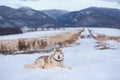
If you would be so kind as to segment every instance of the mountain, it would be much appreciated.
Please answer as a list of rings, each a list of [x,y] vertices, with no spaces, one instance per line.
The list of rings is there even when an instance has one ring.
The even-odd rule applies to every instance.
[[[120,28],[120,11],[119,9],[107,8],[102,8],[92,7],[78,11],[68,12],[69,11],[59,10],[54,10],[56,9],[50,10],[46,10],[40,11],[32,9],[28,7],[22,7],[18,9],[11,8],[6,6],[0,6],[0,27],[15,27],[19,28],[28,27],[32,28],[45,27],[101,27]]]
[[[52,10],[42,10],[42,12],[51,17],[54,19],[55,19],[64,14],[68,13],[68,11],[64,10],[50,9]]]
[[[85,10],[75,11],[71,12],[63,15],[57,18],[58,21],[62,23],[62,25],[69,26],[74,26],[79,27],[77,26],[87,27],[85,26],[90,27],[109,27],[113,28],[112,27],[116,28],[120,28],[120,10],[118,9],[114,9],[104,8],[90,7],[92,8],[83,9]]]
[[[18,9],[14,9],[9,7],[4,6],[0,6],[0,27],[21,27],[21,28],[26,26],[27,27],[35,27],[33,28],[42,27],[52,27],[57,26],[58,23],[53,19],[40,11],[34,10],[30,8],[25,8],[23,7]]]

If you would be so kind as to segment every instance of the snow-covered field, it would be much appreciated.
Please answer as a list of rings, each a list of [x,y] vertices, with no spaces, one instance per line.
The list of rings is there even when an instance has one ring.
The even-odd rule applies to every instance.
[[[110,36],[120,36],[120,29],[108,28],[89,28],[92,30],[96,33],[109,35]]]
[[[29,32],[24,33],[22,34],[8,35],[4,36],[0,36],[0,40],[10,40],[24,38],[42,38],[44,36],[56,35],[62,33],[71,31],[76,30],[78,30],[76,28],[72,29],[74,28],[68,28],[64,30],[51,30],[47,31],[49,30],[43,31]]]
[[[113,45],[117,45],[116,44],[119,46],[115,49],[111,49],[101,50],[95,48],[96,42],[95,44],[95,40],[91,39],[79,39],[77,42],[79,43],[80,41],[80,45],[70,46],[72,47],[67,47],[62,49],[65,57],[64,62],[65,65],[72,68],[70,70],[68,69],[47,69],[49,70],[43,69],[24,69],[23,66],[25,64],[30,64],[34,62],[37,57],[44,55],[49,55],[53,52],[50,52],[50,54],[46,53],[42,54],[37,53],[35,54],[27,54],[21,55],[23,54],[17,55],[10,55],[4,56],[6,55],[0,55],[0,80],[120,80],[120,46],[119,48],[120,43],[112,42]],[[118,33],[120,33],[120,31],[119,30],[116,32],[116,28],[115,30],[109,30],[116,33]],[[99,29],[93,29],[98,33],[100,32]],[[105,33],[110,33],[108,29],[107,32],[103,29]],[[82,34],[88,34],[88,32],[87,31]],[[120,34],[115,34],[118,35],[120,36]],[[109,43],[108,41],[107,43]]]

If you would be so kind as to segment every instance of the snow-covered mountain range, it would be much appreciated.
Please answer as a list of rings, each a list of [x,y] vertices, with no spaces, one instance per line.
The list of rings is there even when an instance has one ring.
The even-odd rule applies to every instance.
[[[61,10],[45,10],[39,11],[41,10],[36,10],[26,7],[22,7],[18,9],[11,8],[6,6],[0,6],[0,28],[2,31],[1,33],[0,31],[0,35],[4,35],[17,33],[21,33],[21,29],[25,27],[28,28],[34,28],[36,30],[38,28],[54,27],[58,28],[63,27],[104,27],[115,28],[119,28],[120,30],[120,11],[119,9],[107,8],[102,8],[92,7],[78,11],[72,11],[72,12]],[[14,28],[13,31],[14,29],[13,33],[9,30],[11,29],[6,29],[9,27]],[[17,32],[15,31],[16,29],[17,31]],[[4,26],[4,30],[3,28]]]

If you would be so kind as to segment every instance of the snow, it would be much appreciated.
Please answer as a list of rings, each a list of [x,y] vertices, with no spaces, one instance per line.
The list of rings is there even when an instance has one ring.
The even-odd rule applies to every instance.
[[[0,20],[3,20],[3,18],[0,14]]]
[[[66,47],[62,49],[64,54],[64,62],[65,66],[71,67],[71,69],[33,69],[24,69],[23,66],[25,64],[30,64],[34,62],[36,58],[43,55],[49,55],[53,53],[51,52],[48,54],[49,53],[39,54],[41,53],[31,54],[27,54],[21,55],[23,54],[17,55],[11,55],[3,56],[5,55],[0,55],[0,80],[120,80],[120,48],[116,49],[113,49],[99,50],[95,48],[96,43],[95,40],[91,39],[80,39],[76,42],[79,43],[80,41],[80,45],[75,45],[70,47]],[[117,42],[113,42],[109,41],[106,43],[117,44]],[[87,32],[82,33],[85,34],[87,34]],[[98,30],[97,32],[99,32]]]
[[[114,41],[109,41],[105,42],[106,46],[114,49],[115,49],[119,48],[120,50],[120,41],[119,43]]]
[[[84,12],[88,15],[92,13],[94,11],[89,10],[91,11],[86,11]]]
[[[41,38],[45,36],[55,35],[58,34],[62,33],[76,30],[77,29],[69,29],[65,30],[57,30],[43,31],[29,32],[27,32],[22,34],[8,35],[4,36],[0,36],[0,40],[11,40],[15,39],[28,38]]]
[[[29,10],[28,9],[25,13],[29,16],[31,16],[35,14],[35,11]]]
[[[43,18],[47,18],[47,16],[43,15],[42,16]]]
[[[73,22],[77,22],[79,21],[75,18],[74,17]]]
[[[88,28],[94,31],[96,33],[103,34],[111,36],[120,36],[120,29],[108,28]]]
[[[45,27],[54,26],[54,24],[47,23],[49,24],[45,24],[40,27],[44,27],[43,28]]]

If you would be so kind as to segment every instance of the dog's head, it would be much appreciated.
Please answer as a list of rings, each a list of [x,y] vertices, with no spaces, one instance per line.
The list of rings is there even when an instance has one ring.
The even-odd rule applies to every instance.
[[[53,55],[55,56],[53,56],[56,61],[62,61],[64,57],[64,56],[61,49],[54,49],[54,54]]]

